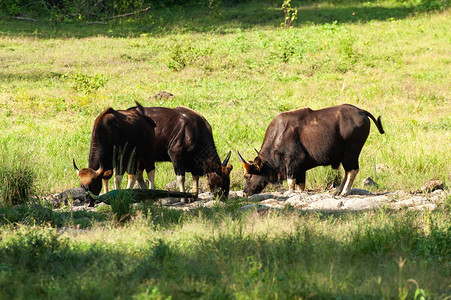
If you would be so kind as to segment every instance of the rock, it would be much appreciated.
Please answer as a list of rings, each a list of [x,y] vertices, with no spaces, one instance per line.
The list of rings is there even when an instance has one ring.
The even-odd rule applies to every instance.
[[[284,208],[284,204],[282,201],[282,203],[278,201],[275,199],[266,199],[268,200],[261,201],[260,204],[261,205],[267,206],[272,209],[282,209]]]
[[[260,201],[272,198],[274,198],[274,195],[270,194],[254,194],[249,197],[249,199],[257,201]]]
[[[151,98],[148,99],[156,99],[169,100],[174,98],[174,95],[171,93],[164,91],[160,91],[155,94],[149,97]]]
[[[363,180],[363,186],[366,187],[373,187],[378,188],[378,184],[370,177],[368,177]]]
[[[347,210],[357,211],[364,210],[378,209],[383,207],[383,205],[389,202],[389,198],[385,196],[377,196],[373,197],[357,198],[352,198],[347,200],[343,200],[343,204],[342,209]]]
[[[349,195],[361,195],[363,196],[374,195],[373,193],[367,190],[361,189],[351,189],[348,194]]]
[[[233,199],[236,198],[245,198],[244,192],[242,191],[230,191],[228,197]]]
[[[178,190],[177,184],[178,185],[176,180],[174,180],[166,184],[164,189],[167,190]]]
[[[206,202],[202,205],[205,207],[223,206],[226,205],[223,202],[219,201],[212,200],[210,201]]]
[[[262,205],[270,205],[279,204],[279,201],[275,200],[277,199],[269,198],[271,199],[264,200],[259,203]]]
[[[404,207],[409,207],[418,206],[422,205],[427,204],[430,202],[427,198],[420,196],[415,196],[408,199],[392,203],[391,207],[395,209],[400,209]]]
[[[444,185],[442,181],[440,180],[433,180],[428,182],[421,187],[420,191],[424,193],[430,193],[436,190],[444,190]]]
[[[74,200],[74,205],[76,200],[78,200],[76,205],[81,205],[79,204],[80,202],[82,206],[87,200],[86,196],[86,192],[83,188],[79,187],[77,188],[69,189],[61,193],[56,196],[56,201],[59,205],[63,203],[67,205],[69,200]]]
[[[321,210],[332,211],[341,210],[341,208],[344,204],[342,199],[338,199],[332,198],[330,196],[314,202],[310,204],[304,209],[309,210]]]
[[[198,199],[207,201],[214,200],[214,196],[213,193],[209,192],[204,192],[206,193],[202,193],[198,195]]]
[[[312,198],[308,196],[309,195],[305,193],[303,194],[297,194],[287,199],[285,202],[286,205],[290,205],[294,207],[300,207],[305,206],[308,202],[312,202],[311,200]]]

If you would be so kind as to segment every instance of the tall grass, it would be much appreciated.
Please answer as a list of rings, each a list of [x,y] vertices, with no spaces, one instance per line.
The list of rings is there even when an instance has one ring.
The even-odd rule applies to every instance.
[[[25,204],[29,203],[31,199],[35,194],[37,192],[35,180],[35,170],[32,164],[27,163],[28,159],[24,158],[21,153],[15,155],[11,153],[3,153],[0,157],[0,206],[11,206]]]
[[[334,214],[283,212],[262,217],[256,213],[212,208],[196,210],[190,214],[164,209],[156,214],[146,215],[139,212],[133,215],[132,221],[120,226],[96,224],[90,231],[68,231],[62,234],[53,229],[21,226],[17,229],[5,228],[0,235],[1,279],[0,297],[26,296],[36,298],[98,297],[102,298],[121,297],[151,298],[157,294],[161,298],[235,298],[272,299],[276,296],[282,298],[328,298],[332,297],[401,299],[400,294],[411,300],[420,291],[429,298],[445,298],[449,284],[450,242],[450,229],[447,212],[420,213],[365,212],[363,216],[354,213]]]

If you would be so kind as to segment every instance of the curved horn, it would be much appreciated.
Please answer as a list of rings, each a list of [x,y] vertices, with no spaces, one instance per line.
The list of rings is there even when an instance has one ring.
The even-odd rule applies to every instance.
[[[96,176],[100,176],[103,172],[103,167],[101,163],[100,164],[99,169],[95,171]]]
[[[227,166],[228,163],[231,156],[231,151],[229,151],[229,152],[222,164],[222,166]]]
[[[73,166],[78,176],[79,170],[77,166],[74,159],[73,160]]]
[[[237,153],[241,162],[244,164],[248,165],[249,164],[241,155],[237,149]]]
[[[258,156],[259,155],[260,155],[259,151],[255,148],[254,149]]]

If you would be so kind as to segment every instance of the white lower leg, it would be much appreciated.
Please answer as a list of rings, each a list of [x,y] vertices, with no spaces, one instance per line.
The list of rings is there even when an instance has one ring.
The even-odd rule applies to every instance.
[[[120,185],[122,180],[123,175],[116,175],[114,178],[114,184],[113,189],[120,189]]]
[[[151,170],[151,171],[147,173],[147,174],[150,184],[149,188],[152,189],[156,188],[155,187],[155,170]]]
[[[345,172],[345,174],[338,189],[337,190],[334,194],[334,195],[338,195],[342,192],[346,182],[347,182],[348,178],[348,172]]]
[[[192,175],[193,179],[193,192],[194,194],[198,194],[199,190],[199,176]]]
[[[184,187],[185,180],[185,176],[181,175],[177,175],[177,181],[179,188],[180,192],[185,192],[185,185]]]
[[[288,188],[290,191],[294,191],[295,189],[295,180],[293,179],[287,179],[288,187]]]
[[[128,174],[128,180],[127,189],[132,189],[136,181],[137,176],[135,175],[137,174],[132,175],[134,174]]]
[[[108,185],[109,180],[107,179],[102,179],[104,191],[104,193],[108,193],[109,189],[108,191],[109,188]]]
[[[341,195],[346,196],[349,192],[352,186],[353,182],[355,179],[359,171],[360,170],[352,170],[346,173],[348,174],[347,179],[345,184],[341,193]]]

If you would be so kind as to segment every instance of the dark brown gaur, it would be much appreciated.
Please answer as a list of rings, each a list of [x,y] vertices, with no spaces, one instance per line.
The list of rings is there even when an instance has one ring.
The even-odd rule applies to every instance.
[[[199,189],[199,176],[207,175],[209,188],[216,196],[227,197],[229,192],[230,184],[230,172],[234,169],[232,165],[228,163],[231,155],[231,150],[222,163],[217,152],[213,137],[211,126],[204,117],[189,108],[183,107],[170,108],[160,107],[144,107],[144,113],[156,122],[155,135],[156,159],[159,162],[168,161],[172,162],[177,179],[178,185],[181,192],[185,192],[185,172],[191,172],[193,179],[193,193],[198,195]]]
[[[137,179],[141,188],[146,188],[142,175],[142,171],[146,170],[152,189],[154,185],[155,159],[154,126],[155,122],[144,114],[142,106],[137,102],[137,110],[115,110],[109,107],[99,115],[95,120],[91,136],[91,141],[88,168],[79,169],[73,159],[73,166],[80,180],[82,187],[87,191],[89,191],[98,196],[102,188],[102,181],[105,192],[108,192],[108,181],[114,174],[114,188],[119,187],[125,171],[127,171],[129,178],[127,188],[131,188]],[[91,198],[90,206],[94,204]]]
[[[345,171],[344,179],[335,194],[344,196],[348,194],[359,169],[359,156],[369,134],[370,128],[370,118],[375,123],[380,133],[384,133],[380,117],[376,120],[372,114],[367,111],[348,104],[321,109],[317,111],[306,108],[282,113],[275,117],[267,128],[261,150],[257,151],[257,157],[252,161],[247,161],[237,152],[246,172],[244,194],[249,195],[261,192],[268,183],[280,183],[286,179],[290,190],[297,188],[305,190],[305,183],[306,171],[317,166],[325,166],[330,165],[336,170],[341,163]]]

